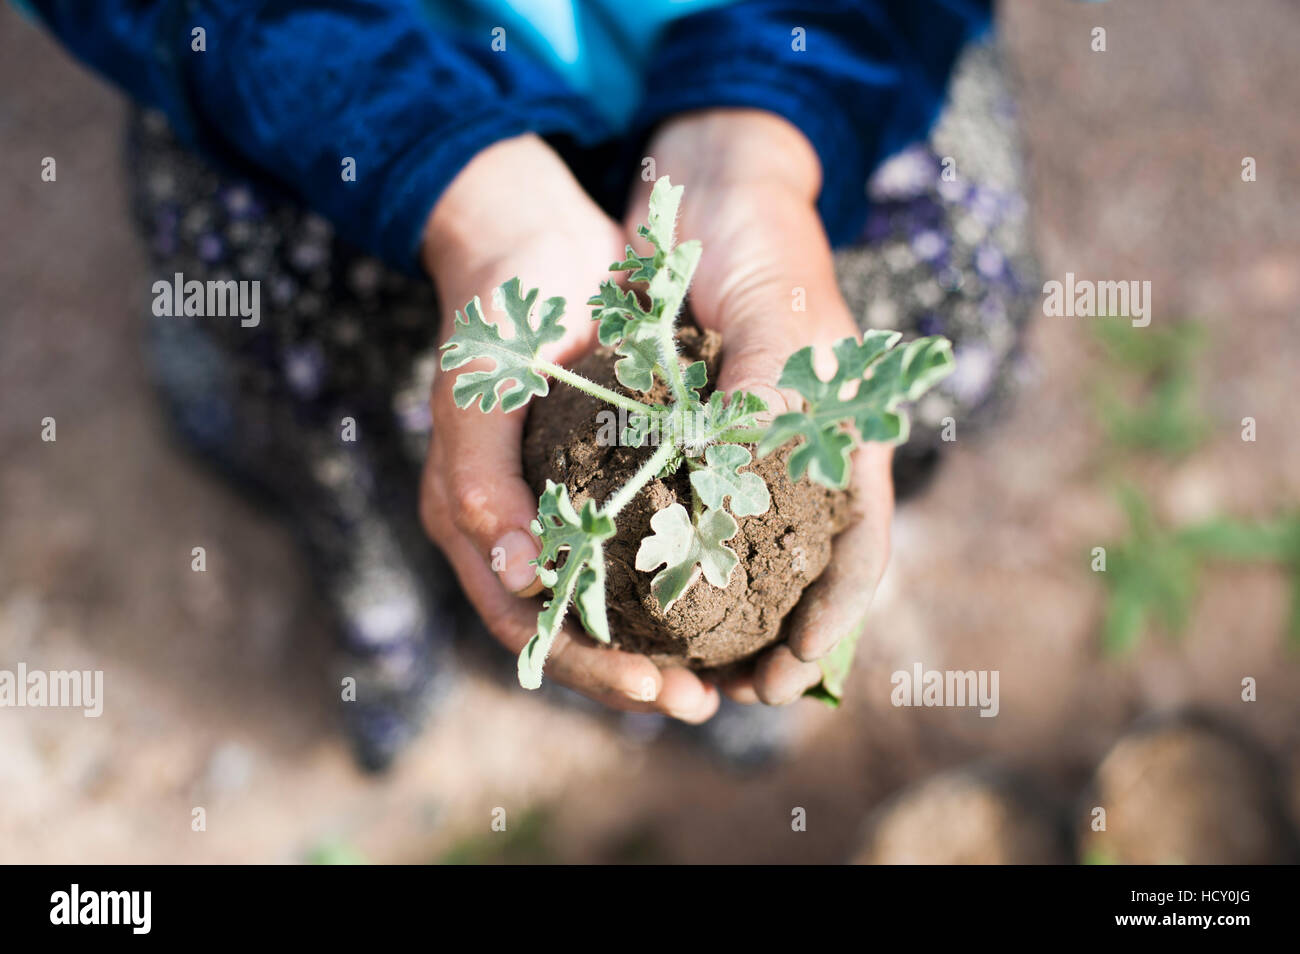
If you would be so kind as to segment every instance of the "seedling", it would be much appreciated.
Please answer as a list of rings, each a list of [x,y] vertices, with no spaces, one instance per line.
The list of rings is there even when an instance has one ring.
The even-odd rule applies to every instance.
[[[1092,326],[1105,351],[1108,368],[1129,373],[1121,375],[1113,371],[1096,385],[1096,401],[1101,420],[1112,441],[1120,447],[1158,451],[1170,457],[1182,457],[1196,448],[1211,430],[1199,407],[1197,398],[1196,359],[1205,339],[1204,328],[1191,322],[1180,322],[1161,329],[1132,327],[1128,322],[1101,321]]]
[[[1128,538],[1108,545],[1108,567],[1103,576],[1108,592],[1102,644],[1110,652],[1119,653],[1134,649],[1149,619],[1158,619],[1171,634],[1181,634],[1189,621],[1205,566],[1210,563],[1271,564],[1281,567],[1289,575],[1292,598],[1287,632],[1293,646],[1300,649],[1300,511],[1284,512],[1266,520],[1251,521],[1219,516],[1176,529],[1161,525],[1145,498],[1134,487],[1121,487],[1120,498],[1132,528]]]
[[[476,359],[492,359],[494,369],[460,372],[452,391],[457,406],[511,412],[548,393],[551,377],[627,412],[624,444],[656,447],[627,483],[601,503],[589,499],[577,510],[564,487],[548,480],[531,530],[541,542],[536,574],[552,594],[539,614],[537,632],[519,655],[518,672],[521,686],[539,688],[543,665],[570,605],[575,605],[585,630],[603,644],[611,641],[606,615],[604,543],[615,535],[618,515],[651,480],[687,468],[692,492],[691,511],[677,502],[655,513],[635,557],[635,569],[654,573],[650,589],[664,613],[702,577],[710,585],[725,589],[740,558],[727,543],[738,531],[737,517],[762,514],[770,508],[770,493],[761,476],[741,469],[792,440],[802,439],[787,461],[791,480],[807,476],[831,489],[848,487],[851,453],[858,440],[900,443],[908,438],[908,418],[900,406],[918,398],[954,369],[950,342],[940,336],[925,337],[899,347],[900,333],[876,329],[833,345],[837,368],[828,382],[815,373],[811,346],[794,353],[785,365],[777,386],[801,394],[806,406],[761,424],[766,403],[747,391],[699,396],[708,382],[704,361],[683,365],[675,342],[676,323],[703,249],[698,241],[673,242],[682,190],[661,177],[652,189],[647,224],[638,229],[654,251],[641,256],[629,244],[625,259],[610,266],[644,291],[643,295],[607,279],[589,301],[601,344],[614,349],[616,381],[630,391],[649,392],[661,380],[670,394],[666,404],[649,403],[612,390],[540,357],[541,347],[562,337],[565,300],[553,297],[542,302],[536,326],[532,323],[540,292],[524,292],[517,277],[501,285],[501,303],[514,334],[507,339],[485,318],[478,297],[457,313],[454,333],[442,347],[442,370],[454,370]]]

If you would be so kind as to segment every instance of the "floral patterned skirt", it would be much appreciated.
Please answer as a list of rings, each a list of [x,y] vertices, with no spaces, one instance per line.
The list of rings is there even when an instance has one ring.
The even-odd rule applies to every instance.
[[[143,111],[130,121],[128,163],[135,214],[161,280],[260,281],[261,317],[255,327],[230,319],[149,316],[151,366],[175,427],[186,443],[250,490],[268,496],[299,532],[323,597],[337,617],[341,650],[338,674],[356,679],[356,698],[342,709],[363,764],[381,768],[402,748],[455,677],[454,633],[476,627],[452,576],[416,518],[419,473],[431,427],[427,401],[437,354],[435,293],[428,283],[395,273],[338,237],[328,222],[252,183],[214,168],[176,142],[161,115]],[[875,205],[859,242],[835,257],[841,286],[862,327],[892,327],[911,335],[945,334],[954,342],[958,371],[915,408],[912,438],[895,456],[899,497],[919,489],[957,429],[967,438],[1011,389],[1021,366],[1019,344],[1036,288],[1012,107],[993,47],[979,45],[967,50],[952,81],[948,105],[928,140],[885,162],[866,185]],[[753,736],[745,717],[723,715],[706,732]],[[350,418],[356,440],[345,440],[342,429]],[[722,750],[735,749],[734,739],[718,738]]]

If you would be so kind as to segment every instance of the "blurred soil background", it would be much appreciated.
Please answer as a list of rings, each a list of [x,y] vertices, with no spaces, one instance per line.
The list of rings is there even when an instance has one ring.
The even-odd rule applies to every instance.
[[[1123,448],[1099,405],[1109,393],[1131,411],[1144,399],[1130,368],[1106,355],[1088,320],[1035,318],[1030,380],[998,429],[958,443],[927,493],[899,509],[892,559],[843,709],[833,713],[808,700],[791,707],[794,753],[774,768],[738,773],[673,733],[526,693],[474,667],[429,731],[386,778],[359,774],[337,724],[327,672],[328,632],[288,533],[170,443],[148,381],[140,340],[153,277],[128,222],[120,164],[124,101],[4,4],[0,17],[0,668],[104,669],[107,710],[97,721],[74,711],[0,709],[0,862],[277,862],[356,857],[377,861],[492,860],[723,862],[840,862],[854,855],[862,819],[904,786],[951,767],[990,759],[1030,775],[1075,826],[1088,810],[1078,799],[1103,753],[1140,715],[1196,705],[1248,731],[1283,767],[1292,815],[1300,815],[1300,640],[1288,636],[1290,576],[1263,561],[1212,562],[1190,586],[1188,623],[1179,637],[1148,621],[1125,652],[1105,650],[1107,587],[1089,568],[1091,548],[1125,540],[1130,530],[1116,487],[1138,487],[1161,526],[1177,527],[1216,517],[1269,520],[1297,505],[1300,471],[1295,398],[1300,375],[1300,7],[1289,0],[1150,0],[1099,5],[1019,0],[1002,4],[999,24],[1019,105],[1044,277],[1151,280],[1155,332],[1188,318],[1201,326],[1202,344],[1182,366],[1192,400],[1153,424],[1160,435],[1192,419],[1204,436],[1187,454]],[[929,669],[999,669],[1001,714],[982,720],[975,710],[892,708],[890,674],[919,660]],[[57,184],[40,182],[41,157],[57,157]],[[207,547],[208,572],[190,572],[190,548]],[[508,835],[489,833],[494,808],[507,809]],[[57,443],[39,440],[43,417],[57,418]],[[1107,52],[1090,51],[1092,27],[1107,28]],[[1242,182],[1242,157],[1255,157],[1259,181]],[[207,831],[191,832],[192,807],[207,809]],[[1258,701],[1241,701],[1242,678],[1258,680]],[[807,809],[807,831],[791,831],[793,808]],[[1245,416],[1257,420],[1257,442],[1240,439]]]

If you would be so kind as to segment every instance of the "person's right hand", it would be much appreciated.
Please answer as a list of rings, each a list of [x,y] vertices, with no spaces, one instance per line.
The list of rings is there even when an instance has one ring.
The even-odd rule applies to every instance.
[[[478,295],[487,321],[502,322],[506,315],[492,307],[494,288],[518,275],[524,290],[540,288],[542,299],[559,296],[566,299],[565,336],[543,348],[543,358],[566,365],[595,346],[595,330],[586,302],[607,276],[609,263],[623,259],[623,231],[593,203],[558,156],[536,136],[527,135],[497,143],[476,155],[440,197],[427,222],[422,248],[423,264],[435,281],[442,315],[440,342],[451,336],[455,312]],[[456,374],[484,366],[475,361],[456,371],[437,374],[431,397],[433,430],[422,482],[420,511],[425,529],[451,562],[463,589],[493,635],[512,652],[518,653],[536,631],[540,584],[530,563],[538,554],[538,544],[527,528],[537,514],[537,499],[522,477],[521,446],[526,409],[503,414],[499,406],[486,415],[477,406],[457,408],[451,394]],[[717,710],[718,691],[684,668],[659,669],[646,657],[600,646],[567,621],[546,662],[545,677],[618,709],[662,712],[687,722],[703,722]]]

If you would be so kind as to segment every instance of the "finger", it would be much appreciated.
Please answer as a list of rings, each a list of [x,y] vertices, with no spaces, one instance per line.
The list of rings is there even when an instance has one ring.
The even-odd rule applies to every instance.
[[[475,547],[479,560],[497,574],[504,588],[514,593],[536,592],[536,568],[530,564],[540,551],[536,540],[528,529],[537,511],[537,499],[523,479],[520,451],[524,417],[521,409],[505,415],[499,408],[486,415],[474,407],[463,410],[455,406],[451,394],[453,375],[443,375],[435,382],[432,400],[434,441],[425,468],[422,507],[439,507],[444,512],[424,514],[426,525],[439,522],[453,526]]]
[[[684,668],[673,667],[662,670],[663,684],[657,703],[665,714],[684,722],[694,724],[704,722],[715,714],[720,703],[720,696],[715,686],[702,682],[696,674]]]
[[[567,624],[557,638],[545,665],[545,677],[599,701],[634,711],[663,711],[661,698],[666,678],[646,656],[599,646]],[[473,544],[465,537],[453,537],[443,548],[456,573],[464,591],[496,639],[514,654],[520,652],[537,630],[538,601],[514,597],[506,592],[497,578],[477,557]]]
[[[802,595],[789,620],[790,633],[787,644],[794,655],[804,661],[816,660],[829,653],[840,640],[862,626],[888,560],[890,524],[893,510],[893,493],[891,472],[892,448],[881,444],[866,444],[853,457],[852,523],[834,540],[830,563],[822,574]]]
[[[754,684],[754,676],[752,668],[748,671],[727,677],[718,684],[721,692],[734,702],[744,705],[750,705],[760,702]]]
[[[831,347],[842,338],[859,335],[829,268],[829,250],[826,264],[809,264],[807,271],[819,277],[807,277],[807,273],[787,272],[785,278],[750,282],[743,290],[712,301],[702,297],[697,303],[700,325],[720,331],[724,353],[717,386],[727,394],[740,389],[756,394],[766,402],[772,415],[800,406],[798,395],[777,389],[787,359],[806,345],[814,348],[814,364],[820,374],[827,377],[835,370]]]
[[[822,678],[821,668],[814,662],[805,662],[798,659],[784,643],[765,651],[756,664],[754,675],[754,688],[759,699],[767,705],[785,705],[801,697],[805,690],[818,684]]]
[[[537,497],[523,479],[521,448],[526,408],[504,413],[499,405],[486,415],[477,404],[462,409],[456,406],[451,392],[459,374],[492,366],[490,361],[474,361],[453,372],[438,373],[431,396],[433,442],[426,468],[426,483],[443,480],[449,520],[471,541],[508,590],[521,595],[534,595],[542,589],[532,562],[540,551],[536,540],[528,529],[537,512]],[[560,265],[569,265],[554,291],[566,299],[565,335],[561,340],[543,345],[542,357],[563,364],[590,348],[594,340],[594,323],[583,320],[583,295],[596,285],[571,276],[573,263],[556,263],[555,273],[561,273]],[[506,279],[491,270],[471,280],[467,286],[489,292],[479,300],[493,302],[490,290]],[[525,265],[519,277],[524,289],[548,277]],[[505,311],[492,305],[483,306],[484,319],[496,325],[506,321]],[[464,304],[454,300],[444,302],[445,335],[450,335],[454,309]],[[582,272],[595,267],[584,261]]]

